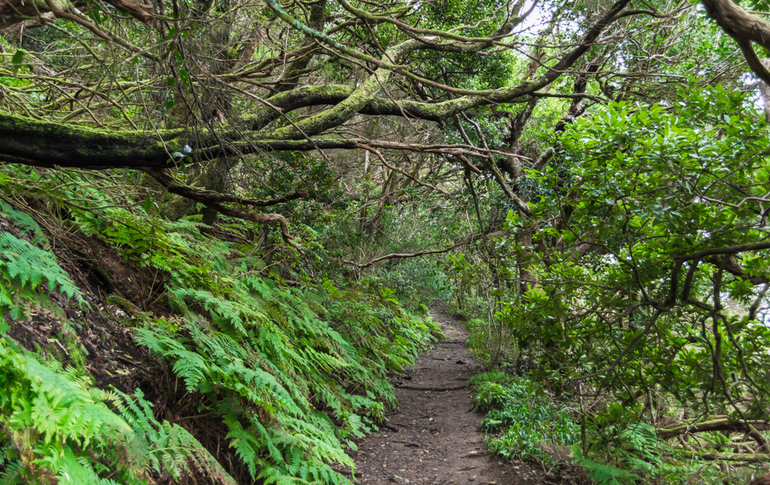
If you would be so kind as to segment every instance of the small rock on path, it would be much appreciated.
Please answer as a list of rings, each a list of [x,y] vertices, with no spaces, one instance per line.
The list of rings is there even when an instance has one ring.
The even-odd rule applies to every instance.
[[[525,485],[545,483],[545,473],[521,462],[505,463],[484,453],[483,435],[478,429],[482,416],[471,411],[471,395],[465,388],[469,378],[482,371],[481,367],[471,356],[465,344],[468,334],[464,325],[451,316],[436,310],[431,315],[440,325],[447,338],[421,357],[416,369],[409,371],[399,380],[396,395],[401,407],[398,411],[388,416],[387,426],[360,441],[358,451],[352,454],[356,464],[356,484],[361,485],[385,484],[486,485]]]

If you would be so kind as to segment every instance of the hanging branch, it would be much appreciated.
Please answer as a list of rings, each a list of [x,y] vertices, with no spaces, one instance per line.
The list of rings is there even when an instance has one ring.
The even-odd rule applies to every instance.
[[[412,258],[426,255],[446,253],[459,247],[470,244],[482,238],[487,239],[491,239],[510,236],[513,232],[509,231],[494,231],[484,234],[478,235],[473,235],[453,245],[443,249],[429,250],[425,250],[412,253],[393,253],[375,258],[365,263],[358,263],[346,260],[341,260],[343,263],[360,268],[365,268],[386,260],[399,258],[398,259]]]
[[[421,181],[416,177],[403,170],[399,169],[393,165],[389,164],[383,154],[379,151],[373,148],[363,144],[359,144],[360,148],[364,149],[374,154],[378,157],[382,164],[389,168],[391,170],[401,174],[410,179],[416,183],[421,186],[426,187],[439,192],[444,195],[451,195],[443,189],[427,183]]]
[[[280,227],[282,238],[285,243],[293,247],[303,254],[302,248],[295,242],[289,232],[288,223],[282,214],[261,214],[239,211],[223,205],[222,202],[231,202],[258,207],[263,207],[286,202],[307,196],[306,192],[299,191],[272,201],[263,201],[222,194],[211,191],[195,189],[191,187],[176,183],[166,171],[158,170],[144,170],[170,192],[211,206],[223,214],[245,220],[265,224],[277,222]]]

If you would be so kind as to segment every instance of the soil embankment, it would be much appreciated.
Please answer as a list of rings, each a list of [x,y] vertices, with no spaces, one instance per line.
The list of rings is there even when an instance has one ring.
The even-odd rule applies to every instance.
[[[482,371],[480,365],[473,360],[465,344],[468,333],[463,324],[447,314],[435,311],[432,315],[448,338],[421,357],[416,368],[407,372],[399,382],[396,394],[402,408],[388,416],[387,426],[363,440],[353,455],[357,464],[356,483],[360,485],[394,483],[399,484],[482,485],[487,484],[510,485],[545,483],[543,472],[521,462],[505,463],[485,454],[482,433],[477,429],[482,416],[471,411],[471,398],[466,386],[469,378]]]

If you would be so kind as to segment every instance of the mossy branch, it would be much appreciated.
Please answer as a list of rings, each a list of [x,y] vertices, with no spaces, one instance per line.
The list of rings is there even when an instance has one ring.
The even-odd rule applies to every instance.
[[[731,461],[751,463],[765,463],[770,462],[770,454],[731,453],[703,452],[698,452],[683,450],[682,453],[689,459],[694,459],[710,461]]]
[[[770,423],[763,421],[745,421],[726,418],[721,418],[692,423],[683,423],[657,429],[656,432],[657,436],[662,439],[669,439],[687,433],[691,434],[695,433],[711,431],[745,432],[748,433],[759,431],[766,431],[770,430]]]
[[[167,172],[160,170],[147,170],[145,171],[170,192],[212,206],[223,214],[245,220],[256,222],[262,224],[278,222],[284,242],[304,254],[302,248],[294,241],[289,231],[288,223],[283,215],[277,214],[261,214],[239,211],[223,205],[224,202],[231,202],[256,207],[263,207],[277,204],[300,198],[307,197],[307,192],[299,191],[271,201],[263,201],[255,199],[243,198],[211,191],[195,189],[191,187],[177,183]]]

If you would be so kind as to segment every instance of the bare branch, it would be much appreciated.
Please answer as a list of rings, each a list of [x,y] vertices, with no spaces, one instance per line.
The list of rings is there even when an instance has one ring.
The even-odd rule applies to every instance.
[[[466,240],[446,248],[435,250],[426,250],[413,253],[393,253],[376,258],[366,263],[360,264],[350,261],[342,260],[343,263],[362,268],[369,267],[380,262],[392,259],[400,259],[411,258],[433,254],[440,254],[448,252],[459,247],[470,243],[472,241]]]
[[[264,224],[278,222],[284,242],[304,254],[302,248],[295,242],[289,232],[288,224],[284,216],[277,214],[260,214],[239,211],[223,205],[220,202],[229,201],[235,201],[248,205],[255,205],[259,203],[265,205],[274,205],[266,202],[252,199],[243,199],[216,193],[210,191],[198,190],[174,182],[173,178],[164,171],[158,170],[145,170],[150,175],[169,191],[178,195],[213,206],[221,213],[229,216]],[[285,197],[293,197],[299,193],[296,193]]]

